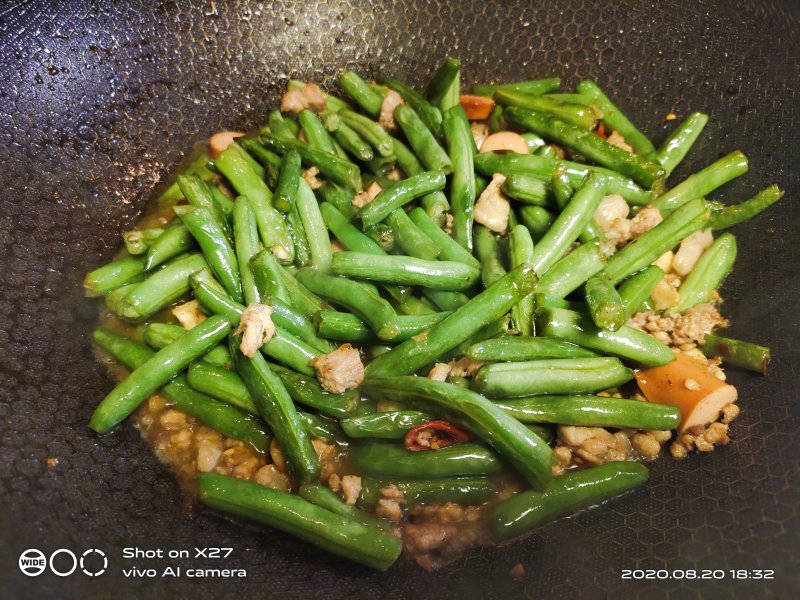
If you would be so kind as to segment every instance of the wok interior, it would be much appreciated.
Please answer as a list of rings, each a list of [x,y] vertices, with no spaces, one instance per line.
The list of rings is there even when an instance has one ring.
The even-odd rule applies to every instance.
[[[743,413],[734,426],[732,445],[710,456],[656,462],[647,490],[546,528],[519,542],[474,554],[443,571],[426,575],[404,562],[386,574],[367,572],[282,535],[211,516],[183,517],[178,487],[130,426],[98,439],[85,426],[91,410],[112,384],[90,354],[90,334],[97,305],[81,297],[82,274],[109,259],[158,186],[195,142],[222,128],[249,129],[261,124],[290,76],[334,86],[338,72],[351,67],[369,76],[382,71],[420,85],[448,53],[463,60],[465,84],[558,74],[569,87],[585,76],[595,79],[654,141],[661,142],[673,125],[663,117],[701,111],[711,114],[709,127],[672,181],[739,147],[751,158],[751,175],[724,188],[721,198],[734,202],[777,180],[791,193],[798,183],[799,145],[792,143],[797,116],[798,14],[765,2],[730,11],[702,1],[625,4],[586,1],[536,8],[524,3],[464,5],[419,2],[294,4],[286,3],[132,3],[107,9],[71,4],[29,3],[3,12],[0,119],[4,201],[1,207],[0,383],[4,435],[0,437],[0,489],[6,499],[0,530],[15,532],[2,548],[3,587],[75,593],[168,589],[183,596],[198,583],[187,579],[135,581],[122,577],[121,547],[235,547],[226,567],[245,567],[249,576],[236,590],[282,589],[288,596],[506,596],[534,590],[581,596],[592,590],[630,592],[632,583],[619,579],[622,568],[775,568],[789,587],[798,524],[790,519],[798,490],[791,368],[798,353],[788,333],[795,324],[797,214],[788,203],[736,232],[745,249],[725,287],[723,313],[733,321],[730,335],[772,344],[775,361],[768,381],[736,373]],[[30,547],[103,548],[113,568],[99,579],[24,579],[16,566],[20,551]],[[519,561],[527,568],[524,583],[515,582],[508,572]],[[749,584],[728,579],[707,584],[746,590]],[[222,579],[201,583],[213,593],[230,589]],[[689,587],[689,583],[657,582],[660,589]]]

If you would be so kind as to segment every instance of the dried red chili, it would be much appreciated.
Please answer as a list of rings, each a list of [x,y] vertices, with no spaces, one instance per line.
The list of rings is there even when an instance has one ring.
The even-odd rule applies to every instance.
[[[409,430],[404,440],[404,444],[407,449],[411,451],[434,450],[446,447],[454,444],[468,441],[471,437],[467,432],[443,420],[435,420],[423,423]]]
[[[607,139],[608,135],[605,130],[605,125],[603,121],[600,121],[597,126],[594,132],[597,135],[603,139]]]

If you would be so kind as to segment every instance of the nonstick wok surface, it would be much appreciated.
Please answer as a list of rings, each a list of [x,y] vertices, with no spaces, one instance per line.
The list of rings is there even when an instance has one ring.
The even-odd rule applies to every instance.
[[[21,2],[0,6],[0,355],[0,597],[154,597],[461,598],[646,596],[651,597],[788,597],[797,592],[800,489],[798,478],[797,310],[799,221],[793,198],[798,188],[800,22],[793,2],[529,2],[439,3],[405,0],[390,2],[135,2]],[[712,120],[673,182],[739,147],[751,158],[751,171],[716,195],[735,202],[776,181],[787,190],[787,199],[738,231],[741,257],[725,284],[723,313],[733,320],[729,335],[772,345],[774,360],[769,378],[728,370],[739,391],[742,414],[732,427],[732,445],[676,463],[666,456],[654,464],[647,487],[607,506],[540,529],[524,541],[472,552],[448,568],[429,574],[404,560],[386,573],[371,572],[273,531],[230,521],[209,512],[187,516],[176,484],[129,423],[104,438],[93,435],[86,426],[91,410],[113,384],[90,353],[90,335],[99,304],[82,297],[82,274],[110,259],[158,186],[195,144],[221,128],[248,130],[263,122],[290,76],[333,86],[340,71],[352,67],[367,75],[385,72],[420,85],[447,54],[462,58],[466,84],[559,74],[569,87],[587,76],[595,79],[657,144],[675,124],[663,121],[668,113],[708,112]],[[122,547],[152,548],[233,547],[228,560],[182,561],[184,565],[248,569],[244,581],[125,578],[122,568],[165,567],[164,561],[123,561]],[[85,575],[25,577],[18,568],[19,554],[30,547],[43,550],[100,548],[109,556],[109,570],[94,579]],[[622,569],[724,569],[723,580],[622,580]],[[734,580],[728,569],[775,569],[775,581]],[[508,571],[521,561],[527,574],[516,582]]]

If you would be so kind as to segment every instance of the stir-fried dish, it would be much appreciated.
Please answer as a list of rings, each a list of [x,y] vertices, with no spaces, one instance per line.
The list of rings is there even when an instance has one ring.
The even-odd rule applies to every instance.
[[[591,80],[563,93],[559,77],[475,87],[470,95],[460,93],[460,61],[448,58],[422,91],[385,76],[369,82],[350,70],[340,77],[341,99],[310,83],[293,81],[263,128],[249,134],[225,131],[210,137],[207,151],[181,173],[134,230],[124,234],[125,252],[87,275],[87,294],[105,297],[100,326],[93,334],[97,353],[120,383],[97,406],[89,426],[102,435],[130,417],[159,457],[175,471],[192,502],[263,523],[365,565],[386,570],[403,552],[430,570],[477,545],[501,542],[646,484],[647,462],[664,453],[678,460],[729,443],[730,425],[739,412],[736,388],[726,382],[723,364],[766,373],[769,348],[716,335],[725,325],[718,289],[736,261],[737,240],[728,230],[760,213],[784,194],[774,185],[736,205],[704,198],[748,169],[747,157],[735,150],[668,189],[665,182],[701,134],[708,116],[692,113],[657,149]]]

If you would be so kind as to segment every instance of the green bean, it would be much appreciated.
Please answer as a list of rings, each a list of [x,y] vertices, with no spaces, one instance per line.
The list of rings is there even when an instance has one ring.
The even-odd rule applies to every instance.
[[[202,152],[181,173],[185,175],[196,175],[205,181],[210,181],[218,177],[215,173],[208,169],[208,165],[210,157],[207,152]],[[171,204],[179,200],[183,197],[177,182],[172,183],[158,198],[156,202],[160,205],[168,203]]]
[[[534,153],[541,148],[546,145],[545,140],[539,136],[530,132],[524,132],[520,134],[523,139],[526,143],[529,149],[529,153]]]
[[[358,74],[353,71],[346,71],[339,77],[339,84],[348,96],[365,112],[373,118],[377,118],[380,113],[383,101],[383,97],[371,88],[368,83],[361,78]]]
[[[475,248],[481,267],[481,279],[484,287],[487,288],[507,274],[498,240],[491,231],[480,225],[475,227]]]
[[[447,261],[432,261],[403,256],[383,256],[346,251],[335,253],[331,265],[332,272],[342,276],[403,285],[418,285],[432,289],[453,291],[468,290],[478,279],[480,275],[479,271],[462,263]]]
[[[171,324],[154,322],[144,326],[143,333],[143,338],[146,344],[155,350],[159,350],[183,336],[187,330],[180,326]],[[232,364],[232,359],[227,349],[224,345],[220,344],[212,349],[199,359],[203,362],[215,366],[223,368],[230,368]]]
[[[395,442],[375,441],[367,441],[354,448],[352,459],[364,476],[388,479],[412,480],[495,474],[503,471],[505,466],[496,453],[481,444],[470,442],[456,444],[433,451],[422,451],[414,452],[406,450],[404,446]]]
[[[289,140],[279,138],[270,134],[262,134],[260,140],[266,147],[282,154],[294,149],[300,154],[303,162],[309,166],[316,166],[324,176],[341,185],[357,190],[361,189],[361,183],[360,170],[357,165],[339,157],[319,150],[307,143],[296,139]]]
[[[298,192],[298,181],[301,175],[301,159],[299,154],[295,150],[291,150],[282,157],[280,172],[278,182],[273,199],[273,203],[276,208],[284,212],[288,212],[294,206]]]
[[[546,184],[536,177],[519,173],[512,173],[506,179],[502,186],[503,193],[512,199],[522,203],[543,206],[549,205],[548,191]]]
[[[147,228],[145,229],[134,230],[123,233],[123,240],[126,250],[130,255],[135,256],[146,254],[150,246],[164,231],[162,228]]]
[[[299,134],[299,127],[295,121],[284,117],[278,108],[274,110],[270,111],[268,118],[269,129],[274,135],[288,139],[293,139]]]
[[[270,434],[261,421],[230,406],[219,402],[190,388],[183,376],[177,376],[164,386],[161,391],[169,397],[178,407],[226,436],[243,441],[261,454],[265,454],[269,446]],[[96,329],[93,334],[94,341],[115,359],[129,369],[135,370],[152,358],[154,353],[140,344],[104,329]]]
[[[674,430],[680,423],[680,411],[676,406],[651,403],[635,400],[589,395],[577,396],[538,396],[497,401],[496,405],[511,416],[524,423],[547,423],[564,425],[624,428],[654,430]]]
[[[328,393],[322,389],[315,376],[306,375],[276,364],[269,363],[270,368],[277,374],[287,389],[290,395],[295,402],[314,409],[323,414],[336,419],[346,418],[354,412],[361,397],[356,389],[352,389],[340,394]]]
[[[420,199],[419,203],[429,217],[440,227],[444,225],[447,213],[450,209],[450,204],[445,194],[441,191],[437,191],[425,195]]]
[[[244,158],[244,150],[235,146],[231,146],[225,150],[215,159],[214,164],[228,180],[236,191],[241,195],[247,196],[251,201],[271,206],[272,198],[271,192],[264,181],[258,175]]]
[[[228,197],[216,184],[207,184],[210,193],[215,204],[224,216],[225,219],[228,224],[232,216],[233,204],[233,200]]]
[[[675,129],[654,155],[654,159],[663,166],[668,176],[677,167],[687,154],[702,132],[708,120],[708,115],[699,112],[692,114]]]
[[[616,461],[581,470],[572,471],[555,479],[548,490],[543,492],[531,491],[522,492],[499,504],[493,509],[489,517],[490,525],[496,539],[502,541],[520,535],[546,523],[609,500],[644,484],[648,478],[647,468],[637,462],[623,461]]]
[[[663,184],[665,173],[660,166],[645,159],[638,155],[630,153],[609,143],[593,133],[550,117],[540,113],[511,106],[504,109],[504,117],[508,122],[553,140],[563,146],[586,157],[591,161],[629,177],[638,183],[648,188],[657,188]]]
[[[522,222],[529,230],[535,243],[539,243],[543,237],[550,229],[555,221],[556,217],[546,209],[540,206],[525,206],[519,207],[518,212],[519,217]]]
[[[371,527],[317,506],[295,495],[250,482],[212,473],[201,473],[199,482],[201,502],[211,507],[253,520],[288,533],[325,550],[377,569],[385,570],[396,561],[402,549],[402,543],[399,539],[377,527]]]
[[[297,494],[301,497],[315,505],[346,518],[351,519],[367,526],[376,527],[383,529],[389,529],[392,525],[386,520],[382,519],[359,508],[347,504],[334,492],[329,488],[320,484],[304,484],[298,489]]]
[[[352,111],[344,110],[336,114],[341,120],[341,121],[353,130],[377,152],[380,156],[387,157],[394,154],[394,146],[391,138],[387,132],[376,122],[365,116]]]
[[[509,315],[504,315],[499,318],[485,325],[463,342],[457,346],[450,352],[445,354],[442,358],[442,362],[447,362],[464,356],[469,349],[474,345],[480,342],[499,337],[505,337],[517,332],[511,332],[511,319]]]
[[[511,268],[526,264],[530,264],[534,253],[534,245],[529,230],[523,225],[516,225],[509,234],[509,260]],[[510,310],[515,329],[523,335],[532,335],[532,320],[534,309],[533,295],[529,294]]]
[[[176,259],[149,277],[129,293],[119,302],[117,315],[132,320],[141,320],[149,317],[184,296],[189,290],[189,277],[194,273],[208,267],[205,260],[201,254],[191,254]]]
[[[209,267],[231,297],[238,302],[243,302],[241,281],[236,256],[227,239],[224,232],[210,211],[205,208],[199,208],[175,207],[175,212],[196,240],[201,249]]]
[[[324,308],[324,304],[321,298],[314,293],[298,281],[286,268],[280,269],[280,274],[287,289],[290,295],[291,303],[297,309],[307,318],[311,319],[315,313]]]
[[[472,250],[473,217],[476,194],[475,178],[473,158],[473,148],[474,142],[468,120],[462,107],[458,105],[444,112],[443,127],[453,173],[451,181],[450,193],[451,213],[453,217],[452,230],[452,236],[455,241],[468,251]]]
[[[409,339],[385,354],[371,362],[366,369],[367,376],[374,378],[410,374],[435,361],[438,357],[461,344],[486,325],[498,320],[517,302],[533,290],[536,284],[536,277],[531,268],[522,266],[514,269],[487,289],[470,300],[452,314],[429,329],[426,336]]]
[[[320,464],[316,453],[298,415],[290,395],[281,381],[270,368],[261,354],[257,353],[252,359],[245,357],[239,349],[240,337],[232,334],[229,340],[229,349],[233,357],[236,370],[241,376],[252,396],[258,412],[268,425],[279,442],[292,476],[302,482],[312,481],[320,474]]]
[[[331,154],[336,154],[332,139],[319,117],[313,112],[305,108],[298,114],[297,118],[308,143],[312,146],[324,152]]]
[[[570,181],[568,173],[564,169],[556,168],[551,183],[552,190],[556,200],[556,204],[562,209],[568,204],[574,194],[574,191]],[[601,242],[605,242],[606,238],[604,231],[598,226],[593,215],[578,238],[583,243],[590,243],[595,239]]]
[[[308,242],[311,256],[310,265],[315,268],[322,269],[327,269],[330,264],[332,251],[330,246],[330,242],[324,222],[319,210],[319,206],[313,192],[305,180],[301,178],[299,182],[299,189],[296,203],[298,210]]]
[[[401,95],[407,106],[417,113],[428,130],[437,138],[441,138],[442,132],[442,116],[441,111],[425,99],[423,95],[405,84],[395,79],[379,76],[377,82],[395,91]],[[433,170],[435,167],[428,166]]]
[[[474,388],[479,392],[490,397],[518,397],[530,395],[565,394],[581,394],[595,392],[618,386],[632,379],[633,373],[616,358],[600,357],[592,358],[549,359],[508,363],[495,363],[482,366],[474,378]],[[548,330],[545,335],[553,335]]]
[[[373,161],[376,156],[371,146],[353,129],[348,125],[339,119],[338,125],[331,131],[334,138],[346,151],[359,160],[365,162]],[[387,156],[377,155],[381,166],[386,158],[392,158],[391,163],[394,163],[393,154]],[[372,166],[378,166],[377,162]],[[383,170],[379,166],[377,170]]]
[[[619,132],[638,155],[648,157],[655,153],[655,148],[646,136],[638,130],[619,108],[614,105],[611,101],[594,82],[586,80],[579,83],[576,87],[577,92],[592,99],[599,104],[603,112],[603,120],[610,130]]]
[[[766,377],[771,356],[770,348],[739,340],[712,335],[707,333],[704,337],[704,344],[699,347],[705,356],[710,358],[721,357],[724,363],[758,372]]]
[[[397,336],[399,331],[393,323],[396,313],[389,303],[378,295],[367,292],[355,281],[321,272],[303,268],[298,274],[299,281],[313,292],[317,293],[357,314],[382,339],[390,340]]]
[[[538,156],[549,159],[558,159],[558,152],[556,146],[550,144],[539,147],[533,152]]]
[[[748,160],[742,152],[737,150],[725,156],[698,172],[690,176],[685,180],[653,201],[652,205],[660,210],[662,215],[666,216],[693,199],[701,198],[715,190],[727,182],[747,172],[748,168]]]
[[[432,415],[419,411],[406,410],[402,411],[379,412],[371,414],[341,419],[340,424],[345,433],[352,438],[403,439],[410,429],[433,419]]]
[[[583,186],[578,189],[571,200],[542,237],[533,251],[530,262],[536,272],[544,275],[550,267],[566,254],[569,247],[579,236],[591,219],[605,192],[603,178],[596,174],[590,174]]]
[[[318,312],[314,319],[319,335],[325,338],[344,342],[359,343],[377,343],[378,339],[367,325],[356,316],[349,313],[327,310]],[[394,317],[392,322],[399,332],[391,341],[400,342],[419,334],[446,317],[449,312],[439,312],[430,314],[418,315],[398,315]]]
[[[607,280],[599,276],[593,276],[584,284],[584,289],[588,312],[595,325],[601,329],[613,332],[619,330],[626,322],[623,302],[618,292]]]
[[[543,293],[537,293],[535,296],[535,302],[537,309],[544,308],[561,308],[583,313],[587,313],[587,306],[585,302],[574,301],[570,301]]]
[[[171,259],[195,248],[194,238],[183,225],[172,225],[163,232],[151,245],[147,253],[144,264],[145,270],[149,271]]]
[[[469,358],[476,361],[526,361],[553,358],[584,358],[598,356],[593,352],[585,349],[575,344],[555,338],[523,335],[521,336],[509,336],[485,340],[472,345],[464,354]]]
[[[236,372],[223,368],[216,367],[200,362],[195,362],[190,365],[186,375],[186,379],[190,386],[196,390],[240,409],[250,414],[259,415],[258,409],[252,395],[242,379]]]
[[[440,67],[434,74],[425,89],[424,95],[430,103],[444,111],[459,103],[460,89],[460,77],[461,63],[458,59],[447,57]]]
[[[606,264],[606,260],[600,248],[599,242],[595,241],[581,245],[555,263],[540,279],[537,291],[556,298],[564,298],[591,278],[602,271]]]
[[[320,203],[320,212],[326,226],[346,249],[361,252],[379,254],[385,254],[382,248],[373,240],[353,225],[350,222],[335,206],[327,202]]]
[[[85,276],[83,283],[85,295],[91,297],[104,296],[122,287],[142,280],[145,276],[145,259],[138,257],[126,257],[108,263],[92,271]]]
[[[703,199],[699,198],[690,201],[673,212],[655,227],[634,240],[612,256],[602,274],[605,278],[615,285],[629,276],[651,264],[665,252],[673,248],[684,238],[705,226],[709,217],[709,212]]]
[[[488,96],[493,96],[494,93],[500,90],[533,94],[543,94],[555,91],[559,89],[561,82],[560,77],[549,77],[539,79],[509,83],[489,85],[475,85],[472,92],[477,95]]]
[[[410,218],[425,235],[439,248],[440,252],[439,256],[442,260],[460,262],[473,268],[480,269],[481,265],[479,261],[473,257],[470,253],[439,227],[429,215],[421,208],[417,207],[412,210],[409,214]]]
[[[195,176],[178,175],[177,182],[186,200],[194,207],[206,209],[217,224],[220,229],[222,229],[226,237],[230,239],[232,236],[232,231],[229,223],[227,217],[214,199],[209,188],[203,180]]]
[[[286,213],[285,217],[287,230],[288,230],[294,247],[294,264],[299,267],[306,266],[310,261],[310,251],[307,238],[297,206],[295,204],[290,211]]]
[[[496,493],[497,489],[495,485],[489,477],[472,476],[474,477],[443,478],[439,479],[408,481],[394,480],[379,480],[367,477],[362,478],[362,489],[358,504],[366,509],[372,509],[381,497],[380,490],[388,486],[393,486],[402,494],[404,506],[412,506],[420,504],[438,504],[452,502],[465,506],[481,504],[488,500]]]
[[[264,354],[290,367],[295,370],[313,376],[314,370],[308,365],[309,361],[320,354],[320,349],[276,325],[274,335],[261,349]],[[217,290],[195,277],[192,282],[192,288],[197,298],[204,307],[215,314],[223,315],[232,323],[238,322],[245,307],[234,302],[223,292]],[[279,321],[281,313],[280,305],[276,303],[273,307],[275,320]],[[285,318],[283,324],[289,321]]]
[[[426,171],[397,182],[382,191],[370,202],[358,211],[356,218],[360,220],[363,229],[365,230],[381,222],[396,209],[430,192],[443,189],[445,185],[445,176],[441,173],[433,171]]]
[[[315,414],[302,411],[298,411],[298,415],[303,425],[305,430],[311,437],[334,443],[340,446],[349,446],[349,439],[344,435],[336,421]]]
[[[573,311],[557,308],[545,308],[538,311],[536,320],[539,334],[559,338],[602,353],[614,355],[648,367],[660,366],[674,360],[675,356],[668,347],[648,334],[629,326],[622,326],[616,331],[603,330],[596,327],[588,316]]]
[[[276,300],[286,303],[290,303],[290,297],[280,272],[281,267],[274,255],[267,250],[263,250],[250,259],[250,268],[258,291],[261,298],[266,299],[271,303]]]
[[[402,208],[397,208],[384,220],[393,230],[397,248],[403,251],[406,255],[424,260],[435,261],[442,250],[413,222]]]
[[[597,118],[596,112],[591,108],[585,105],[566,102],[551,96],[530,94],[518,91],[498,90],[493,95],[495,101],[499,104],[505,106],[513,106],[536,111],[549,115],[569,124],[588,130],[593,128]]]
[[[281,157],[273,151],[266,148],[257,140],[245,137],[239,138],[237,144],[240,146],[262,166],[265,172],[264,178],[269,186],[277,186],[279,178],[281,163]],[[295,122],[287,119],[286,123],[296,124]],[[295,137],[290,135],[290,138]]]
[[[90,428],[99,433],[105,433],[127,417],[149,396],[168,382],[194,360],[207,352],[226,336],[230,329],[230,325],[224,317],[215,316],[208,319],[190,330],[185,336],[156,353],[137,368],[105,397],[94,411],[89,424]]]
[[[365,393],[394,399],[425,407],[432,406],[450,421],[465,427],[490,444],[500,455],[520,472],[531,485],[538,489],[546,487],[551,478],[552,452],[546,444],[513,418],[507,415],[484,397],[469,390],[438,381],[420,377],[393,377],[389,378],[367,378],[361,386]]]
[[[261,199],[257,200],[247,197],[253,212],[261,242],[271,252],[284,264],[290,264],[294,259],[294,242],[282,214],[272,206]]]
[[[652,201],[652,192],[644,190],[631,180],[614,171],[600,167],[562,160],[556,160],[531,154],[506,153],[482,153],[475,157],[475,167],[477,172],[490,178],[495,173],[501,173],[507,176],[513,173],[522,173],[538,177],[545,183],[550,182],[556,169],[560,168],[566,171],[573,186],[578,187],[590,172],[597,172],[604,176],[607,194],[620,194],[629,204],[638,205],[646,205]]]
[[[395,108],[394,115],[411,147],[427,169],[440,171],[445,174],[450,174],[453,170],[453,165],[448,155],[438,142],[436,137],[410,105],[402,104]]]
[[[625,280],[618,288],[619,294],[623,304],[624,314],[623,321],[627,322],[634,314],[640,310],[645,300],[649,298],[650,294],[657,284],[663,279],[664,273],[661,269],[651,264]]]
[[[395,246],[394,233],[393,229],[387,223],[380,223],[368,229],[364,233],[380,246],[384,252],[389,252],[393,250]]]
[[[491,113],[487,123],[489,132],[491,134],[502,131],[506,129],[502,118],[503,106],[499,105],[495,105]]]
[[[416,175],[424,171],[424,168],[417,158],[413,151],[406,146],[403,142],[394,137],[391,137],[393,145],[393,152],[397,158],[397,162],[406,177]]]
[[[724,233],[716,239],[713,243],[703,254],[681,284],[679,289],[680,299],[677,305],[667,312],[674,313],[680,313],[697,304],[709,301],[713,293],[720,285],[732,268],[737,254],[737,245],[735,237],[729,233]]]
[[[248,198],[241,196],[236,199],[234,204],[233,221],[235,244],[235,252],[237,257],[243,296],[246,304],[260,303],[262,299],[260,291],[256,285],[250,264],[251,259],[260,251],[256,218],[251,204]]]
[[[712,216],[709,225],[713,230],[723,230],[749,220],[760,213],[783,197],[784,193],[778,186],[773,184],[749,199],[736,205],[730,206],[725,206],[717,210],[712,209]]]
[[[395,307],[399,315],[428,315],[436,312],[436,307],[429,301],[425,298],[418,298],[414,296],[409,296],[402,301],[395,304]]]

